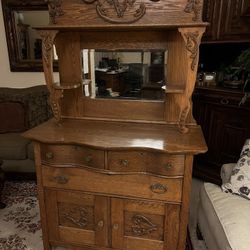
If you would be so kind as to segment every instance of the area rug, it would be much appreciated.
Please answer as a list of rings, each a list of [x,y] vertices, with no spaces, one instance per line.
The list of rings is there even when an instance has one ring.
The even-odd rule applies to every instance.
[[[33,181],[28,181],[24,182],[5,182],[5,184],[2,197],[2,201],[7,205],[6,208],[0,210],[0,250],[43,250],[42,236],[38,203],[37,198],[37,192],[36,183]],[[193,247],[194,250],[205,250],[194,240],[195,244]],[[56,250],[65,250],[65,248],[56,248]],[[194,234],[193,236],[191,232],[191,239],[194,238]],[[192,250],[187,246],[186,250]]]
[[[5,186],[3,192],[2,201],[7,205],[5,209],[0,210],[0,250],[38,250],[43,249],[41,228],[39,210],[36,195],[37,197],[37,191],[35,182],[5,182]]]

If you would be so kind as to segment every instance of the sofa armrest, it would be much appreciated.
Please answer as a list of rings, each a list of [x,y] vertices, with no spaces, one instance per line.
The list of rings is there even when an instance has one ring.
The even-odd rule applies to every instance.
[[[222,184],[228,183],[230,180],[231,174],[234,167],[236,163],[230,163],[226,164],[223,164],[221,168],[221,172],[220,173],[222,181]]]

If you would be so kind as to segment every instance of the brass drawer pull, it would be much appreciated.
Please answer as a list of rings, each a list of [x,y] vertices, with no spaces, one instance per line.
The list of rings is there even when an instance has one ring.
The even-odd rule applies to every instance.
[[[91,156],[86,156],[85,159],[86,164],[87,163],[91,163],[93,159],[92,158]]]
[[[119,226],[116,222],[114,225],[113,223],[113,230],[118,230]]]
[[[229,104],[229,100],[224,98],[223,99],[222,98],[220,102],[222,105],[226,105]]]
[[[97,223],[98,228],[103,228],[104,224],[104,222],[105,221],[101,220]]]
[[[52,152],[47,152],[45,155],[47,160],[49,160],[53,159],[54,156]]]
[[[154,183],[156,184],[152,184],[150,187],[151,191],[158,194],[162,194],[167,192],[167,186],[164,185],[159,183]]]
[[[60,184],[67,184],[69,180],[69,178],[65,176],[56,176],[52,179],[55,181]]]
[[[129,165],[129,161],[125,159],[122,159],[120,162],[121,165],[125,167],[127,167]]]
[[[173,167],[172,163],[167,163],[165,166],[166,169],[169,170],[173,168]]]

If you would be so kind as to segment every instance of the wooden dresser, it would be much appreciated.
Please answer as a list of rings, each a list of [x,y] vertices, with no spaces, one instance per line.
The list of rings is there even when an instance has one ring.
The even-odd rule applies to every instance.
[[[51,25],[38,28],[43,40],[43,63],[46,81],[50,94],[50,102],[54,115],[53,119],[25,133],[24,136],[34,141],[39,197],[43,235],[44,249],[50,249],[54,246],[64,246],[73,249],[91,249],[99,250],[116,249],[139,250],[185,250],[186,233],[188,220],[189,196],[191,186],[193,155],[206,152],[207,148],[200,128],[193,119],[191,98],[195,83],[200,41],[206,25],[201,20],[202,1],[173,0],[155,1],[148,0],[136,1],[126,1],[122,4],[117,1],[72,0],[56,1],[48,1],[51,20]],[[84,91],[87,84],[93,92],[93,87],[90,80],[82,79],[81,49],[98,49],[111,50],[116,49],[137,50],[168,50],[167,62],[164,67],[166,72],[166,87],[164,100],[132,100],[108,98],[91,98]],[[55,45],[59,59],[59,68],[60,82],[56,84],[53,78],[53,45]]]

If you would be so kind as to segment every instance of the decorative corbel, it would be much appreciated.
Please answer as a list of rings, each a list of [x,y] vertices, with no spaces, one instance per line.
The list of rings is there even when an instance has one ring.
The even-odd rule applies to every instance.
[[[187,61],[188,65],[187,74],[187,79],[185,91],[182,98],[181,107],[178,124],[181,133],[187,133],[188,129],[186,125],[186,122],[188,115],[191,110],[192,104],[191,98],[194,90],[196,79],[197,70],[199,55],[199,47],[202,35],[206,29],[203,27],[199,28],[179,28],[179,32],[180,32],[184,40],[187,53]]]
[[[54,87],[55,83],[54,84],[53,67],[53,46],[55,38],[58,32],[57,30],[40,30],[39,32],[41,36],[42,40],[42,47],[43,65],[46,83],[49,91],[50,93],[50,99],[49,97],[51,107],[55,118],[58,123],[60,123],[61,119],[61,107],[60,103],[63,96],[63,91],[62,89],[58,89]]]

